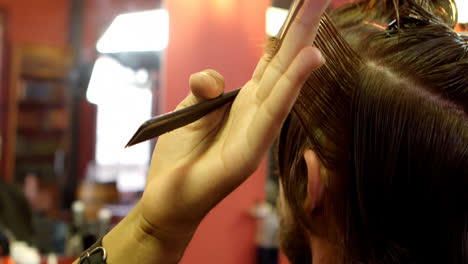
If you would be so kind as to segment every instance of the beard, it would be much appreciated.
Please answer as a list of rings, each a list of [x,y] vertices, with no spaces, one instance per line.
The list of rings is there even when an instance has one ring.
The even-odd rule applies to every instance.
[[[284,218],[280,219],[279,240],[280,245],[281,249],[290,262],[292,264],[312,264],[312,254],[308,238],[305,230],[298,225],[295,221],[286,221]]]

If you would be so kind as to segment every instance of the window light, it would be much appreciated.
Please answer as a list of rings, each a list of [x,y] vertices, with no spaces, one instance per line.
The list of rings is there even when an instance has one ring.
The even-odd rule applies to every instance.
[[[269,7],[266,12],[266,32],[268,36],[276,36],[281,28],[288,14],[288,10],[286,9],[279,8],[275,7]]]
[[[97,105],[95,164],[89,164],[87,173],[98,182],[117,182],[117,189],[124,192],[143,191],[151,154],[150,143],[144,142],[130,148],[124,148],[125,144],[143,122],[151,118],[152,108],[151,82],[148,77],[148,72],[143,69],[136,71],[122,65],[115,59],[107,55],[101,55],[96,62],[91,77],[87,92],[87,100]]]
[[[164,49],[167,47],[169,36],[169,16],[167,11],[162,9],[148,11],[124,14],[117,16],[107,30],[99,40],[96,47],[99,53],[105,53],[130,52],[137,51],[159,51]]]
[[[458,22],[464,24],[468,23],[468,1],[466,0],[457,0],[456,2],[458,9]]]

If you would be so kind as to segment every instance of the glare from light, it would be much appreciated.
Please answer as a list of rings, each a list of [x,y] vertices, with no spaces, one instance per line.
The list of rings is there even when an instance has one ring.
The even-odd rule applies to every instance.
[[[274,7],[269,7],[266,12],[266,32],[268,36],[276,36],[281,28],[288,15],[288,11],[289,10],[280,8]]]
[[[143,84],[138,82],[137,72],[120,64],[117,60],[107,55],[102,55],[95,63],[87,92],[87,100],[97,105],[96,136],[96,148],[94,169],[90,169],[89,173],[93,175],[98,182],[106,182],[117,181],[118,190],[133,191],[143,191],[150,157],[150,142],[144,142],[130,148],[124,148],[125,145],[142,123],[151,117],[152,109],[151,81],[147,81]],[[144,75],[145,70],[139,70],[139,75]]]
[[[149,153],[129,154],[140,148],[148,148],[149,152],[149,145],[145,146],[146,142],[131,148],[123,149],[123,147],[139,126],[142,123],[151,117],[152,101],[151,84],[147,82],[146,87],[142,88],[137,82],[136,77],[136,72],[129,68],[122,66],[119,62],[112,58],[107,56],[102,56],[96,61],[88,88],[87,93],[87,100],[97,105],[97,131],[96,162],[99,164],[137,164],[149,161]]]
[[[468,0],[457,0],[456,2],[458,10],[458,22],[462,24],[464,24],[468,23]]]
[[[118,61],[110,57],[102,56],[96,60],[92,73],[88,87],[86,96],[88,101],[94,104],[98,104],[109,100],[109,97],[116,91],[124,89],[133,84],[135,78],[134,73],[131,69],[123,67]]]
[[[108,29],[98,41],[96,48],[101,53],[135,52],[140,51],[159,51],[164,49],[167,47],[169,38],[169,15],[167,11],[163,9],[154,10],[134,13],[123,14],[116,17]]]
[[[149,74],[147,70],[145,69],[139,69],[139,70],[135,72],[135,79],[138,84],[144,84],[148,82],[149,80]]]

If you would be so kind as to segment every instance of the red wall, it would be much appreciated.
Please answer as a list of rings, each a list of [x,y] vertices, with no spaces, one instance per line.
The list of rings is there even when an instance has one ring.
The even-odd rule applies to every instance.
[[[13,43],[33,43],[48,44],[61,47],[66,46],[68,34],[69,1],[63,0],[0,0],[0,6],[6,10],[8,15],[8,30],[9,40]]]
[[[262,53],[262,48],[265,38],[265,12],[271,0],[197,0],[171,0],[164,3],[170,14],[170,39],[166,54],[164,67],[165,111],[173,110],[176,106],[188,93],[188,81],[190,74],[208,68],[213,68],[223,74],[226,80],[226,90],[230,90],[240,87],[249,80],[257,61]],[[246,213],[249,208],[254,205],[255,201],[264,198],[264,190],[265,166],[263,165],[245,183],[217,206],[202,223],[184,257],[181,263],[221,263],[225,264],[254,263],[255,259],[254,235],[255,229],[255,222]]]

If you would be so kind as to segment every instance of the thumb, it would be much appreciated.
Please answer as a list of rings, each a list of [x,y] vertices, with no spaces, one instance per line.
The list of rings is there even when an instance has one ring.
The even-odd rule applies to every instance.
[[[177,107],[176,110],[187,107],[200,102],[220,96],[224,92],[225,82],[223,76],[214,70],[208,69],[194,74],[190,76],[189,84],[191,92]]]

